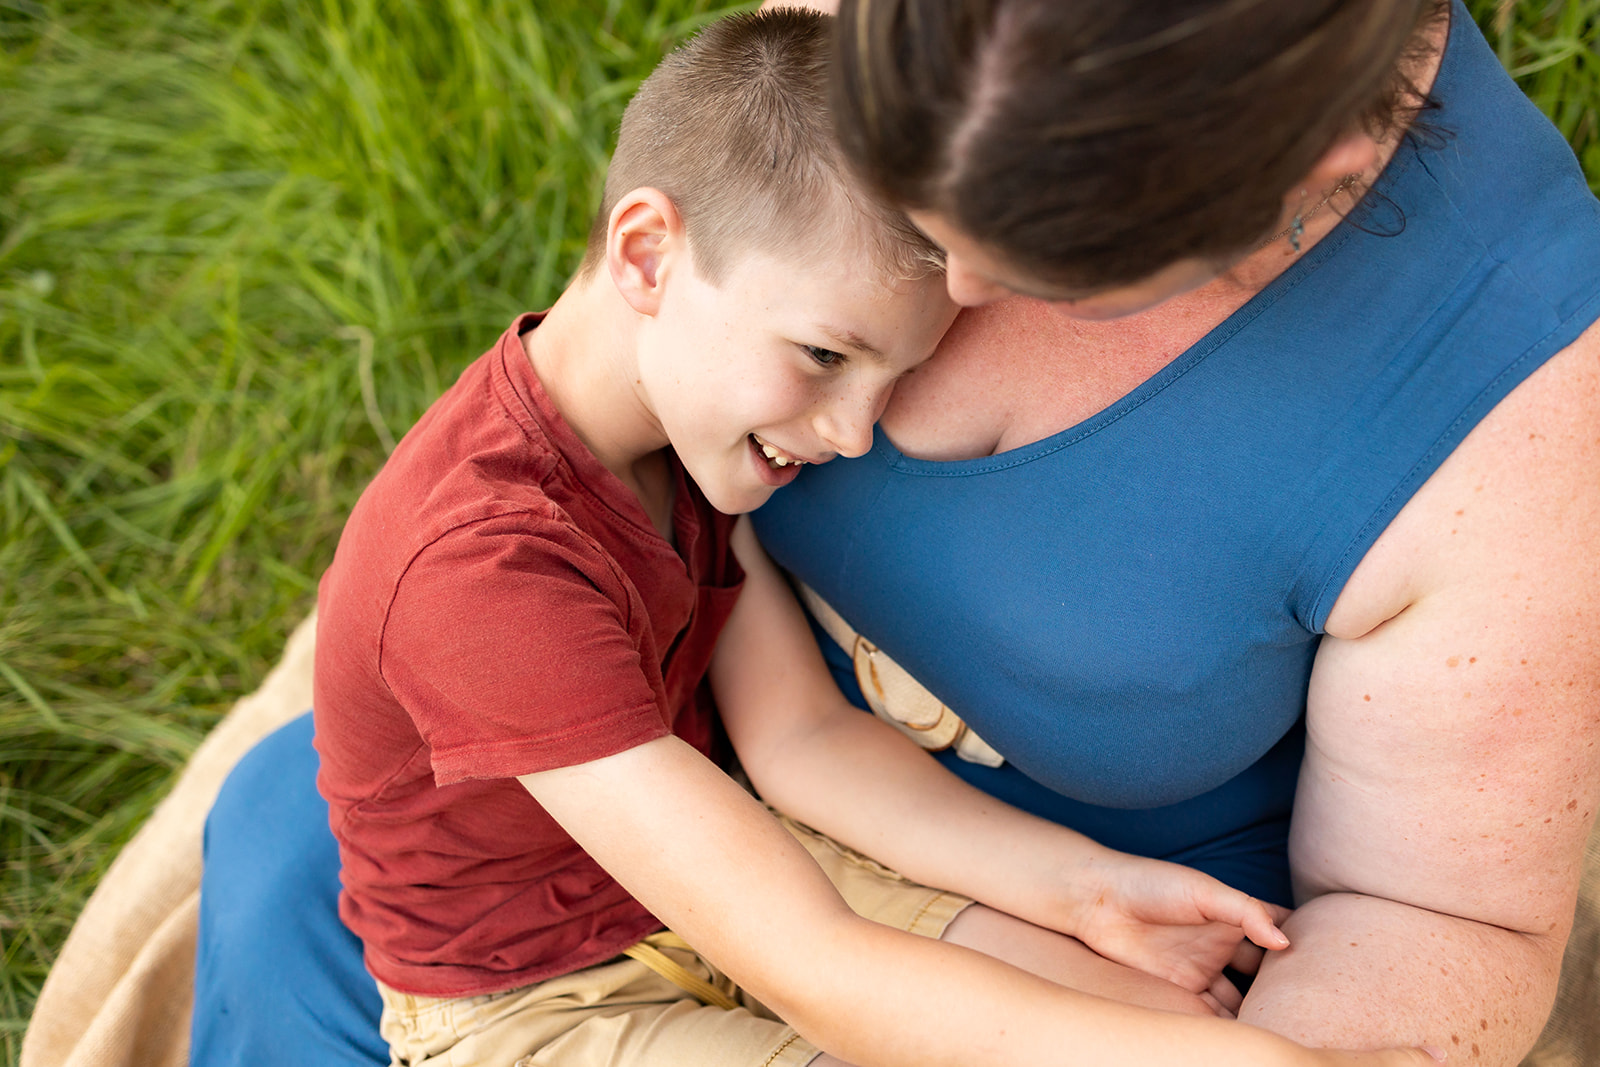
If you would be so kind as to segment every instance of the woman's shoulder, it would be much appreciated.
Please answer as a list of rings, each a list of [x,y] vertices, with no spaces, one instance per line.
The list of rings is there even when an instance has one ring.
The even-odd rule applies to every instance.
[[[1524,258],[1566,264],[1561,270],[1570,277],[1573,267],[1587,268],[1591,276],[1576,283],[1600,281],[1600,208],[1568,143],[1510,77],[1474,22],[1457,6],[1442,66],[1432,92],[1432,106],[1421,112],[1407,148],[1416,165],[1397,167],[1391,190],[1382,182],[1365,221],[1377,229],[1406,224],[1406,215],[1438,207],[1450,214],[1462,233],[1482,243],[1496,258]]]
[[[1475,542],[1489,555],[1514,561],[1516,574],[1531,580],[1545,567],[1569,568],[1569,555],[1592,556],[1594,521],[1600,521],[1600,482],[1593,477],[1600,462],[1600,330],[1598,321],[1526,378],[1480,420],[1406,504],[1365,555],[1334,603],[1325,627],[1330,634],[1351,639],[1363,636],[1441,587],[1487,580],[1491,572],[1467,550]],[[1579,581],[1579,591],[1600,588]]]

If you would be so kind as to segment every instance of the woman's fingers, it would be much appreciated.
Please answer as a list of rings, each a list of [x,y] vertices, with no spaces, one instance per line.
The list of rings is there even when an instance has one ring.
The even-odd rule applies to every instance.
[[[1331,1067],[1437,1067],[1448,1059],[1442,1050],[1429,1046],[1416,1047],[1391,1049],[1373,1052],[1354,1052],[1330,1050],[1317,1050],[1317,1056]]]
[[[1255,975],[1265,955],[1265,950],[1247,940],[1241,940],[1235,947],[1233,955],[1228,964],[1233,969],[1242,974]]]
[[[1232,1020],[1237,1018],[1236,1013],[1223,1006],[1209,991],[1198,993],[1199,999],[1205,1003],[1217,1017]]]
[[[1446,1054],[1441,1050],[1428,1046],[1389,1050],[1383,1054],[1386,1059],[1383,1067],[1435,1067],[1446,1060]]]
[[[1212,982],[1207,992],[1201,994],[1203,999],[1208,998],[1227,1010],[1229,1019],[1235,1017],[1242,1004],[1243,997],[1237,988],[1228,978],[1219,974]]]

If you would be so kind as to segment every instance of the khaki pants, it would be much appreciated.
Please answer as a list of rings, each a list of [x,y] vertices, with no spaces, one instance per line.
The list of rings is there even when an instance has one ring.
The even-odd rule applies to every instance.
[[[398,992],[378,983],[384,1006],[380,1032],[391,1047],[391,1064],[409,1067],[804,1067],[819,1051],[670,931],[647,938],[634,952],[654,962],[625,957],[532,985],[496,994],[458,998],[431,998]],[[862,916],[921,936],[938,937],[969,899],[919,885],[790,819],[778,817],[815,859],[853,910]],[[693,977],[663,977],[675,964]]]

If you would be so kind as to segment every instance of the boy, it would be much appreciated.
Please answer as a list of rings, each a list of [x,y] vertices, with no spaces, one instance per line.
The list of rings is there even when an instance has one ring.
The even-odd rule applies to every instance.
[[[320,776],[343,861],[341,916],[360,935],[385,1003],[383,1029],[396,1063],[807,1064],[824,1048],[864,1063],[1016,1062],[1062,1051],[1122,1056],[1159,1018],[1164,1040],[1202,1058],[1219,1020],[1160,1016],[1083,996],[936,937],[978,944],[1050,975],[1204,1010],[1196,997],[1107,963],[1074,942],[891,874],[799,825],[781,823],[717,768],[707,673],[728,711],[728,730],[757,785],[797,814],[903,865],[1205,990],[1236,950],[1243,922],[1263,945],[1286,945],[1263,906],[1189,871],[1119,856],[971,792],[889,728],[843,704],[782,581],[734,514],[755,508],[806,464],[864,452],[893,382],[929,354],[953,315],[924,243],[848,185],[831,148],[822,96],[825,22],[810,13],[782,11],[721,21],[665,61],[629,107],[584,266],[550,313],[524,316],[420,419],[356,506],[321,588],[315,700]],[[1263,1055],[1296,1047],[1261,1033]]]

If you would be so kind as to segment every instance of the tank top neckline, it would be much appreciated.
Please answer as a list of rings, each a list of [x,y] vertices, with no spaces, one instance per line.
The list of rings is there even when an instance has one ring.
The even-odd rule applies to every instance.
[[[1376,196],[1379,203],[1391,199],[1389,195],[1417,157],[1421,148],[1413,137],[1406,136],[1360,203],[1311,249],[1215,327],[1147,379],[1103,409],[1054,434],[1003,452],[961,460],[929,460],[903,454],[879,425],[874,430],[873,455],[893,471],[911,476],[968,477],[1018,467],[1050,456],[1104,430],[1137,409],[1187,374],[1338,255],[1354,236],[1363,232],[1353,219],[1367,213]],[[1466,16],[1460,0],[1453,0],[1444,50],[1430,96],[1448,100],[1448,81],[1461,20]]]

